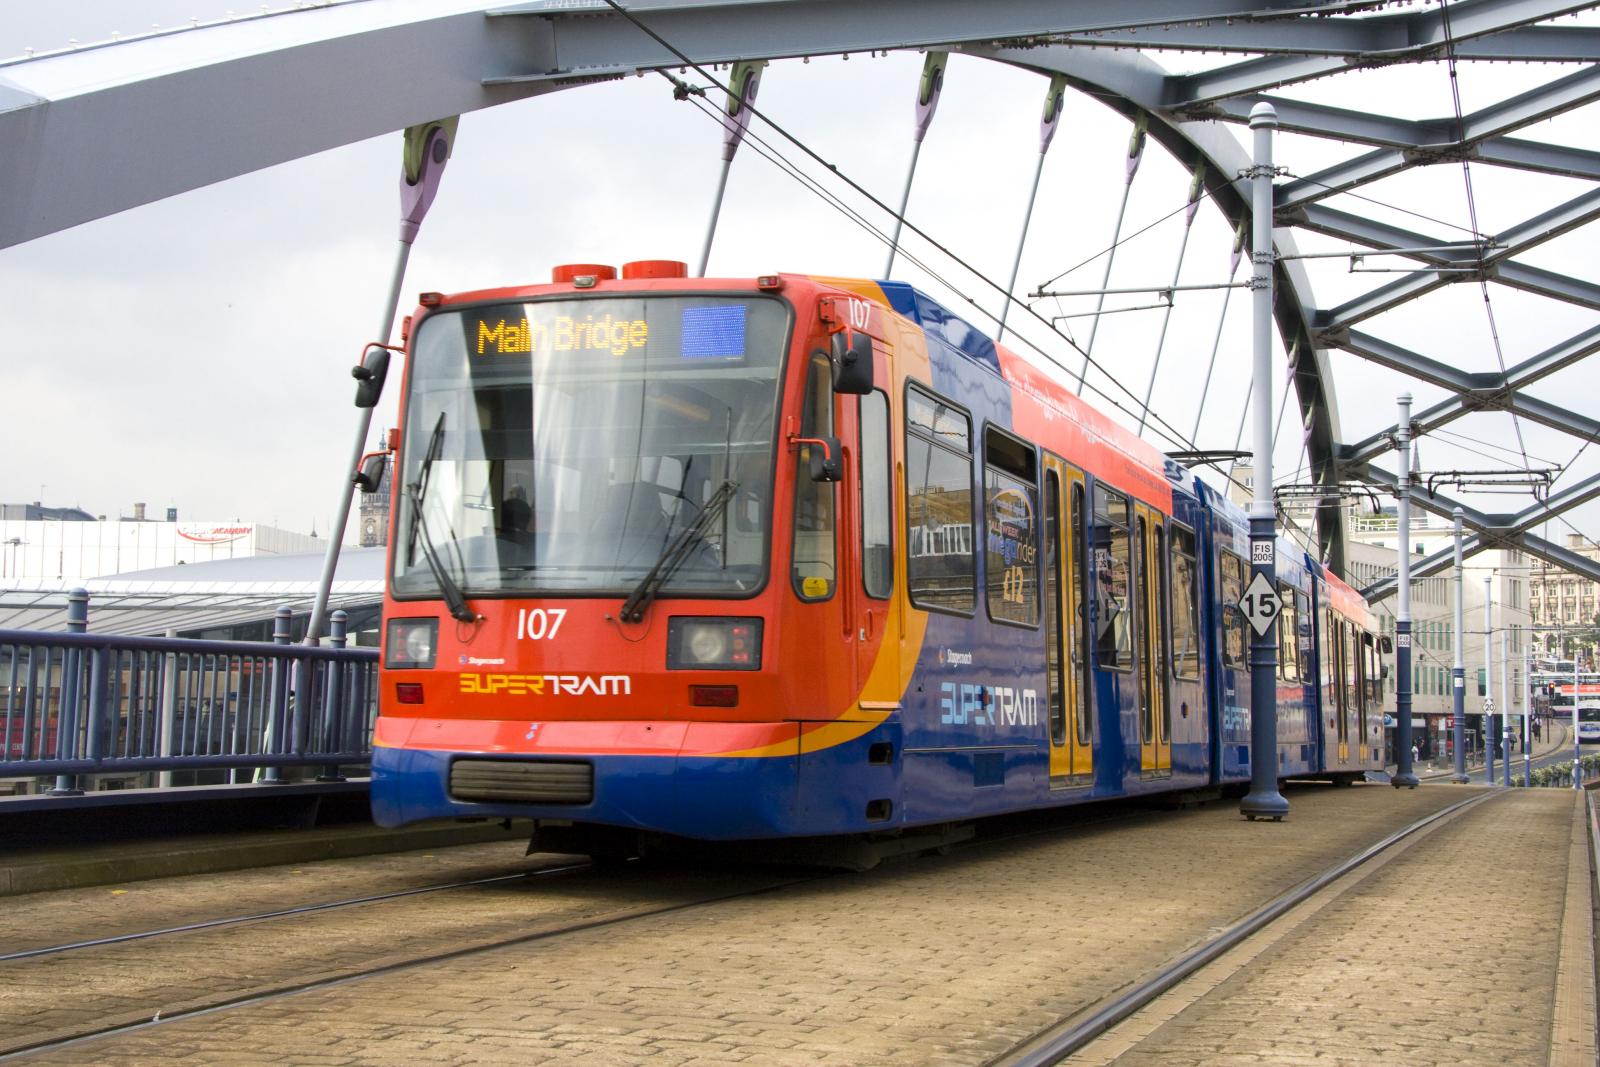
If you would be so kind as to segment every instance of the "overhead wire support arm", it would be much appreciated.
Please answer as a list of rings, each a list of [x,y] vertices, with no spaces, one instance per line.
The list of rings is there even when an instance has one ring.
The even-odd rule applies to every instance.
[[[1102,289],[1108,287],[1117,247],[1120,243],[1121,231],[1133,181],[1138,170],[1146,140],[1148,116],[1141,112],[1135,122],[1129,145],[1125,166],[1125,177],[1121,200],[1114,227],[1112,242],[1106,254],[1107,260],[1102,282]],[[1099,322],[1099,312],[1105,302],[1102,294],[1097,305],[1095,317],[1084,350],[1084,357],[1074,391],[1081,394],[1091,359]]]
[[[766,65],[765,61],[740,61],[735,64],[730,77],[726,103],[722,119],[724,130],[721,170],[696,275],[704,278],[718,221],[732,161],[748,129],[750,117],[750,104],[755,100],[759,87],[761,71]],[[676,97],[680,91],[687,93],[681,82],[674,80]]]
[[[1193,440],[1198,438],[1204,411],[1218,355],[1232,290],[1239,285],[1233,281],[1237,274],[1247,239],[1247,229],[1245,220],[1241,219],[1236,228],[1230,262],[1229,282],[1226,286],[1221,309],[1219,313],[1206,375],[1200,396],[1193,430],[1190,435]]]
[[[1149,414],[1149,407],[1166,340],[1174,303],[1172,295],[1180,279],[1187,248],[1203,190],[1205,169],[1203,164],[1196,164],[1190,184],[1183,236],[1178,253],[1172,280],[1172,288],[1163,291],[1168,305],[1163,319],[1145,395],[1142,402],[1138,433],[1142,436]]]
[[[1060,74],[1053,76],[1049,84],[1041,120],[1037,163],[1018,240],[1010,278],[1006,287],[1002,310],[998,320],[996,341],[1003,339],[1008,315],[1012,302],[1029,227],[1047,153],[1056,131],[1064,104],[1066,77]]]
[[[1460,490],[1471,487],[1496,488],[1526,485],[1537,499],[1543,499],[1561,472],[1560,468],[1539,468],[1526,470],[1460,470],[1436,472],[1428,475],[1426,486],[1429,497],[1435,497],[1438,486],[1447,485]]]
[[[895,225],[889,244],[888,256],[882,276],[886,279],[890,277],[898,250],[907,207],[921,147],[938,105],[944,81],[945,71],[948,64],[948,52],[934,51],[926,54],[918,91],[913,132],[913,146],[898,212],[895,216]]]
[[[1250,281],[1235,282],[1231,281],[1217,283],[1175,284],[1059,291],[1038,289],[1029,295],[1031,299],[1056,298],[1101,295],[1123,295],[1149,293],[1170,294],[1183,291],[1201,291],[1246,288],[1253,286]]]

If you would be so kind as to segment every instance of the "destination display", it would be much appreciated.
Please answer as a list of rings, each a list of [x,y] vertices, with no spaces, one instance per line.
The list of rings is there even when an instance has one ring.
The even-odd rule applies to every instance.
[[[687,304],[680,297],[656,301],[595,301],[508,305],[466,310],[461,317],[468,353],[475,359],[496,360],[503,357],[521,357],[542,360],[569,357],[609,357],[616,360],[676,360],[720,364],[741,364],[746,357],[748,305],[742,302]],[[627,305],[609,311],[607,305]]]

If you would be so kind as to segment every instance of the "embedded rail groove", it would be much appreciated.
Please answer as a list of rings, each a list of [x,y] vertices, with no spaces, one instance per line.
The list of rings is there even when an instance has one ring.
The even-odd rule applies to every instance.
[[[759,895],[834,876],[822,875],[791,879],[747,889],[709,895],[663,905],[638,907],[617,913],[525,933],[352,969],[343,973],[233,993],[205,1003],[197,1003],[157,1012],[151,1017],[126,1018],[103,1025],[30,1040],[0,1050],[0,1064],[34,1055],[57,1051],[166,1024],[284,999],[295,995],[348,985],[371,979],[477,955],[517,945],[529,944]],[[397,896],[417,895],[415,890]],[[498,877],[483,881],[501,881]]]
[[[1428,826],[1453,818],[1478,805],[1505,794],[1501,792],[1488,792],[1466,799],[1417,820],[1326,871],[1291,888],[1236,923],[1123,992],[1086,1007],[985,1062],[985,1067],[1043,1067],[1060,1063],[1246,940],[1335,882]]]
[[[0,955],[0,963],[63,954],[70,952],[159,937],[261,922],[388,901],[402,898],[589,869],[592,864],[581,863],[393,891],[343,900],[317,903],[238,916],[221,918],[20,951]]]

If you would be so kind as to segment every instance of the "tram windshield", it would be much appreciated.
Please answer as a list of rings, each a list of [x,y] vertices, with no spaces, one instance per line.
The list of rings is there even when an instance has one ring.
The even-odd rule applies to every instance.
[[[474,306],[430,315],[414,340],[401,474],[393,489],[398,515],[392,586],[399,597],[440,595],[451,584],[468,594],[626,594],[685,533],[704,509],[709,513],[660,588],[661,594],[741,596],[762,586],[768,551],[779,374],[792,317],[786,304],[771,297],[630,296]]]

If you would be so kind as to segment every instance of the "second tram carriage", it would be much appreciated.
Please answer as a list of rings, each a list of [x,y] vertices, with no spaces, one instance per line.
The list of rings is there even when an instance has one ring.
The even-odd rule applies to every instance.
[[[1240,508],[1066,389],[1050,368],[999,345],[908,284],[786,275],[691,280],[679,264],[651,260],[623,268],[561,267],[552,284],[425,298],[408,321],[372,797],[384,826],[437,817],[528,817],[577,851],[626,851],[645,833],[717,840],[878,833],[1113,796],[1238,786],[1250,780],[1248,639],[1238,604],[1248,577],[1248,519]],[[1286,541],[1279,545],[1278,775],[1351,778],[1384,765],[1380,658],[1374,617],[1357,593]]]

